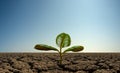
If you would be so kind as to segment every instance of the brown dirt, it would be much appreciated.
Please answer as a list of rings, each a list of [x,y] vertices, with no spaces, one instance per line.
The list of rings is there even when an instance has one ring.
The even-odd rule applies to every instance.
[[[69,53],[65,54],[63,58],[63,62],[62,65],[59,65],[58,59],[59,61],[59,55],[56,53],[0,53],[0,73],[120,73],[120,53]]]

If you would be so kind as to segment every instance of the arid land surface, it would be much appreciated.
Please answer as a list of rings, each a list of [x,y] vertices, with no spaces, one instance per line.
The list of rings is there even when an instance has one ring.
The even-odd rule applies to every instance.
[[[60,66],[59,61],[59,54],[55,53],[0,53],[0,73],[120,73],[120,53],[68,53],[64,55],[62,64]]]

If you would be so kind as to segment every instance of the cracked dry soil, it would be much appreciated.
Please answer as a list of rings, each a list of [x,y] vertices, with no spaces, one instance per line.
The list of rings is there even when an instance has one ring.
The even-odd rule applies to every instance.
[[[61,65],[60,66],[58,61],[59,59],[59,55],[56,53],[0,53],[0,73],[120,73],[120,53],[68,53],[64,55],[63,60],[63,64]]]

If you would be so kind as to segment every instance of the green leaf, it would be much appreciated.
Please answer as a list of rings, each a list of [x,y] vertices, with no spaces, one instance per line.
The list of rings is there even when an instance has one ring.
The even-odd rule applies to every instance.
[[[85,48],[82,46],[74,46],[70,48],[69,48],[62,53],[65,53],[69,51],[76,52],[77,52],[81,51]]]
[[[45,50],[46,51],[50,50],[59,51],[57,49],[51,46],[46,45],[42,44],[37,44],[37,46],[36,44],[34,48],[38,50]]]
[[[56,38],[56,43],[58,47],[63,48],[69,46],[70,46],[71,43],[71,39],[69,35],[65,33],[63,33],[59,34]]]

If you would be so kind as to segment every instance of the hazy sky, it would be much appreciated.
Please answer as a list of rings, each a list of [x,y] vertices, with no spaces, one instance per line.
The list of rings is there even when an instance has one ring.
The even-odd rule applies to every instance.
[[[62,32],[66,32],[66,33],[70,34],[72,41],[72,45],[81,45],[85,46],[85,48],[83,52],[120,52],[120,0],[0,0],[0,52],[38,52],[38,50],[35,50],[34,47],[35,44],[45,44],[57,47],[55,41],[57,35]]]

